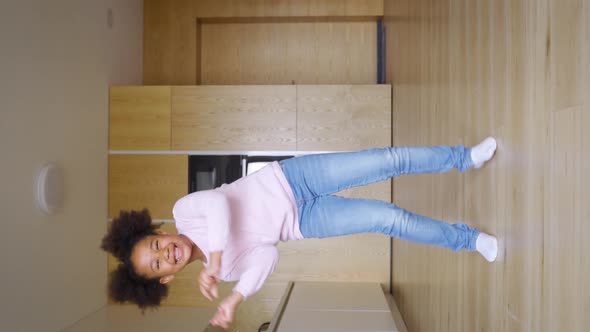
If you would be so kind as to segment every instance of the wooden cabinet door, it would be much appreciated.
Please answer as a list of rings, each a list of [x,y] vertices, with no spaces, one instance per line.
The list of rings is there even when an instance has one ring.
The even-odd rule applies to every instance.
[[[172,219],[172,209],[175,202],[188,193],[188,156],[184,155],[109,155],[109,217],[116,217],[120,210],[140,210],[144,208],[148,208],[153,219]]]
[[[392,137],[391,132],[391,85],[297,85],[297,151],[348,151],[376,147],[390,146]]]
[[[170,150],[171,87],[167,86],[119,86],[110,88],[109,137],[109,149],[114,150]]]
[[[296,122],[296,86],[180,86],[172,88],[172,150],[211,150],[218,151],[253,150],[257,151],[264,150],[276,151],[281,150],[296,150],[295,130]]]

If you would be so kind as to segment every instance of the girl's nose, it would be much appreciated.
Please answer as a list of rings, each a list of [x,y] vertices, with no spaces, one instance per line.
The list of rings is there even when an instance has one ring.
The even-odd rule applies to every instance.
[[[164,248],[160,248],[160,251],[159,249],[158,254],[161,260],[163,260],[168,261],[169,253],[169,248],[167,247],[162,247]]]

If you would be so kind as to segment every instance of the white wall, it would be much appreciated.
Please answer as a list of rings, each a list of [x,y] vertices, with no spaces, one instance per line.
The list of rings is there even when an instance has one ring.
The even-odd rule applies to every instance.
[[[106,255],[98,249],[106,227],[107,212],[108,88],[110,84],[141,84],[142,68],[142,0],[2,0],[0,4],[0,208],[2,215],[0,245],[0,331],[56,331],[67,327],[106,306]],[[66,198],[64,210],[50,218],[37,211],[34,201],[35,174],[45,161],[53,161],[64,167],[66,183]],[[110,30],[107,25],[107,8],[113,8],[115,25]]]

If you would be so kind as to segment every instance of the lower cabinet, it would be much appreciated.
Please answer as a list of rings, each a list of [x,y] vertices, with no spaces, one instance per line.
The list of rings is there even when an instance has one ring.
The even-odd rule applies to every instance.
[[[379,283],[352,283],[330,282],[293,282],[288,287],[279,307],[276,312],[268,331],[277,332],[306,331],[365,331],[394,332],[398,331],[384,293]]]
[[[109,218],[115,218],[121,210],[140,210],[144,208],[148,208],[153,219],[172,219],[172,209],[176,201],[188,193],[188,155],[125,155],[111,154],[109,158],[109,182],[108,187],[109,199]]]

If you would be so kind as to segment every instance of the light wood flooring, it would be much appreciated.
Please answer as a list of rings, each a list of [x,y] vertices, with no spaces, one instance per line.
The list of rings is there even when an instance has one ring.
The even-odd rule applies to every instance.
[[[490,264],[474,253],[459,253],[395,240],[392,253],[393,294],[410,331],[588,331],[590,327],[590,142],[590,35],[590,1],[584,0],[488,0],[386,0],[384,4],[387,39],[387,81],[393,84],[393,136],[395,145],[475,144],[488,135],[496,136],[499,144],[496,158],[484,168],[463,174],[423,175],[394,179],[394,203],[412,211],[452,222],[462,221],[499,237],[501,248],[498,262]]]

